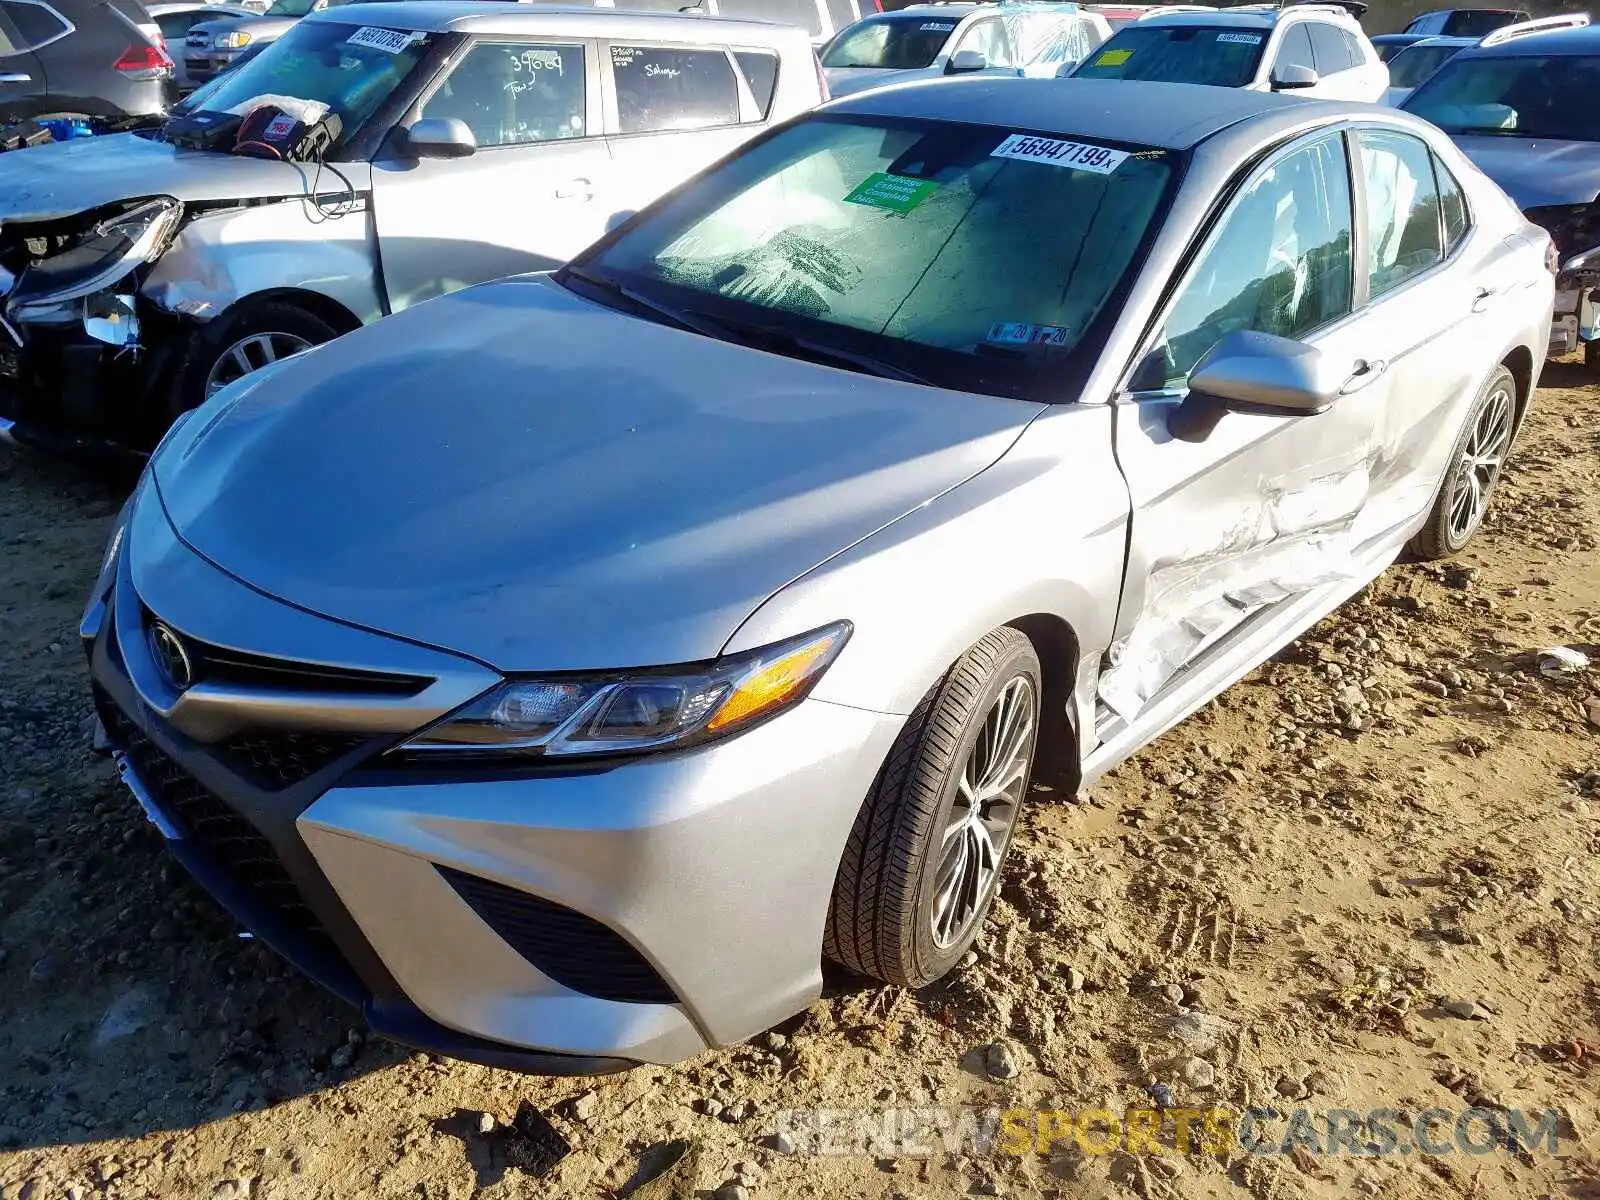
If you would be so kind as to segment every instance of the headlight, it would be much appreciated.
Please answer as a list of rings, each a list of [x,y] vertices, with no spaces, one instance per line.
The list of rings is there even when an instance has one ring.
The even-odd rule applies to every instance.
[[[250,43],[252,38],[248,32],[242,31],[231,31],[218,34],[213,40],[213,48],[233,50],[241,49]]]
[[[159,197],[107,218],[82,235],[72,248],[31,264],[19,279],[12,303],[18,306],[58,303],[90,295],[119,281],[133,269],[160,256],[183,211],[179,202],[169,197]]]
[[[692,745],[734,733],[802,701],[841,650],[850,633],[849,623],[841,622],[791,640],[719,660],[702,667],[548,677],[507,682],[412,739],[395,752],[403,756],[486,756],[525,759],[624,754]]]

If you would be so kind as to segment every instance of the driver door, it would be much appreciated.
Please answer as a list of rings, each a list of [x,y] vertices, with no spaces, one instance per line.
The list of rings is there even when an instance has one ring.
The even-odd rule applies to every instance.
[[[1360,357],[1371,338],[1354,304],[1353,209],[1348,156],[1343,134],[1321,132],[1292,145],[1252,172],[1172,296],[1115,408],[1115,444],[1133,506],[1128,563],[1111,666],[1101,675],[1100,694],[1107,707],[1129,724],[1169,683],[1256,614],[1311,590],[1359,575],[1360,546],[1371,537],[1364,525],[1387,388],[1383,369]],[[1188,400],[1188,374],[1218,340],[1237,330],[1253,330],[1309,342],[1348,375],[1344,394],[1323,413],[1296,416],[1210,409],[1202,399],[1185,411],[1208,417],[1196,426],[1175,415]]]
[[[604,137],[595,43],[581,40],[554,41],[504,38],[471,42],[443,80],[417,106],[411,118],[456,118],[476,137],[477,150],[465,158],[411,158],[401,129],[391,136],[373,169],[373,202],[379,255],[390,307],[394,311],[466,286],[517,273],[554,269],[604,233],[615,188],[612,155]]]

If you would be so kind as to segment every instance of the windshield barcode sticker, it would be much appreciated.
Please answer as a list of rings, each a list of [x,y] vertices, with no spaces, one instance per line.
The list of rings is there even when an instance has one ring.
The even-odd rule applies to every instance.
[[[1009,136],[992,151],[990,156],[1042,163],[1101,174],[1111,174],[1130,156],[1128,152],[1087,144],[1019,134]]]
[[[987,343],[1006,346],[1027,346],[1031,345],[1064,346],[1068,344],[1071,332],[1064,327],[1017,322],[998,322],[992,324],[985,339]]]
[[[955,24],[940,22],[924,22],[919,27],[920,31],[947,32],[953,32],[955,28]]]
[[[393,54],[402,53],[415,42],[420,41],[426,35],[413,31],[399,31],[378,27],[360,27],[346,39],[346,45],[374,49]]]
[[[1255,33],[1222,32],[1217,35],[1215,42],[1222,44],[1234,44],[1259,45],[1263,39],[1263,35]]]

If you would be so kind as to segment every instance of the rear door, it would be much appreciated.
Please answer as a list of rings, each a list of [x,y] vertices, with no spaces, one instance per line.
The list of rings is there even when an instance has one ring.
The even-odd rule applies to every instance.
[[[672,45],[639,40],[602,43],[602,60],[608,140],[618,173],[613,210],[636,211],[731,151],[759,131],[764,115],[730,49],[712,45]]]
[[[48,87],[43,61],[36,50],[69,36],[72,27],[56,10],[34,0],[0,0],[0,117],[11,118],[30,116],[47,111],[46,98]]]
[[[479,148],[461,159],[414,159],[405,154],[402,134],[391,138],[373,167],[375,227],[389,304],[395,311],[457,288],[516,273],[555,268],[600,236],[617,204],[612,155],[603,135],[595,42],[582,39],[495,38],[471,42],[443,79],[416,107],[416,118],[456,118],[472,130]]]

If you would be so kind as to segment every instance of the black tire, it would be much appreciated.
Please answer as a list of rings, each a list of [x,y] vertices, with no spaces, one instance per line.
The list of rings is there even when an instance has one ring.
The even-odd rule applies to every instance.
[[[1413,556],[1422,560],[1437,560],[1451,557],[1465,547],[1476,533],[1489,506],[1514,434],[1518,403],[1516,381],[1505,365],[1499,365],[1490,375],[1469,410],[1451,450],[1445,476],[1425,524],[1409,543],[1408,549]],[[1464,459],[1491,406],[1508,407],[1503,445],[1499,454],[1499,462],[1480,485],[1482,500],[1476,519],[1465,527],[1452,517],[1463,487],[1469,486],[1464,468]]]
[[[825,933],[824,954],[856,973],[887,983],[913,988],[923,987],[955,967],[980,932],[1002,875],[1005,857],[1021,815],[1037,741],[1042,691],[1040,664],[1030,640],[1016,628],[1003,627],[988,634],[962,656],[917,706],[894,744],[854,824],[836,880]],[[1026,736],[1026,761],[1009,824],[994,860],[993,881],[977,905],[975,918],[947,945],[939,945],[933,929],[935,884],[940,865],[942,835],[955,812],[961,778],[998,697],[1019,677],[1027,681],[1032,729]]]
[[[1600,377],[1600,341],[1589,341],[1584,344],[1584,368],[1589,374]]]
[[[204,326],[192,339],[176,377],[170,400],[168,417],[174,419],[183,412],[198,406],[205,400],[213,369],[242,341],[249,338],[275,335],[304,342],[308,346],[320,345],[337,337],[341,332],[321,317],[293,303],[282,301],[261,301],[244,305]]]

